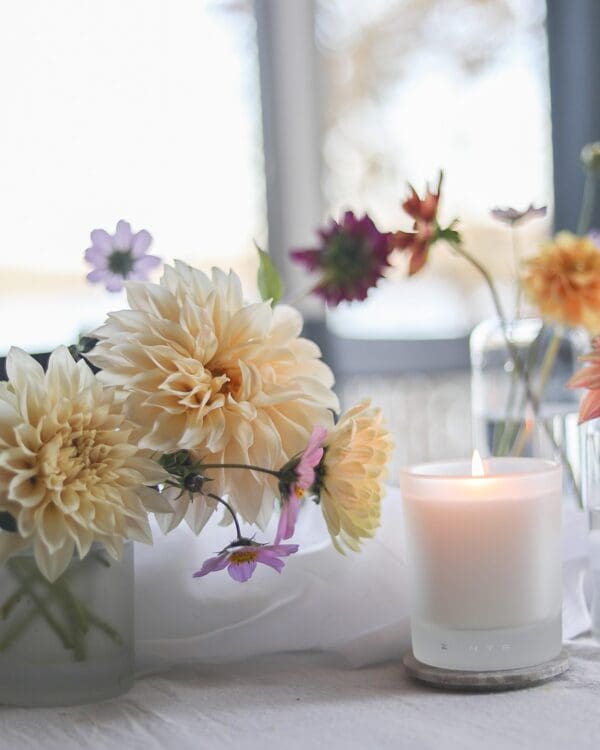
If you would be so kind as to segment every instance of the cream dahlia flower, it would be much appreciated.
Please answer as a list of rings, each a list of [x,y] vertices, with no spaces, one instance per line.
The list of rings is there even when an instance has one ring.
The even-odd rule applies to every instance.
[[[0,383],[0,511],[9,512],[16,522],[17,532],[0,531],[0,565],[21,549],[31,544],[39,570],[51,581],[59,577],[68,565],[76,548],[81,559],[87,554],[93,542],[101,542],[113,558],[119,558],[124,538],[147,542],[152,540],[147,515],[149,511],[165,511],[169,508],[158,493],[146,486],[162,480],[165,473],[130,441],[131,427],[122,415],[112,390],[104,388],[96,379],[85,362],[75,363],[66,347],[60,347],[51,355],[46,374],[36,361],[20,349],[11,348],[7,360],[8,382]]]
[[[370,401],[364,401],[343,415],[329,434],[324,444],[325,452],[319,473],[320,495],[320,505],[335,548],[343,553],[343,545],[355,551],[359,550],[362,539],[372,537],[380,524],[380,503],[384,490],[383,482],[387,476],[387,467],[393,448],[391,434],[384,428],[381,410],[370,406]]]
[[[244,304],[239,276],[213,269],[211,278],[177,260],[174,267],[166,267],[160,285],[132,282],[126,284],[130,310],[111,313],[105,325],[93,333],[100,341],[88,358],[103,370],[99,377],[126,393],[125,409],[129,418],[139,426],[140,446],[158,451],[191,450],[206,463],[243,463],[276,469],[305,447],[315,424],[332,425],[331,411],[339,405],[331,389],[333,377],[314,343],[299,337],[303,319],[292,307],[264,303]],[[229,495],[231,503],[246,521],[264,526],[272,514],[277,483],[262,473],[232,469],[211,471],[211,492]],[[177,511],[167,528],[173,528],[183,515],[197,534],[216,508],[205,499],[191,501],[184,496],[173,503]]]

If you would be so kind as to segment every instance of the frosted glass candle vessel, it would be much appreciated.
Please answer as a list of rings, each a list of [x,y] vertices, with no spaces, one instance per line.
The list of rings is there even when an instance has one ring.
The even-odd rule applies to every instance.
[[[512,669],[540,664],[557,656],[561,650],[561,468],[553,462],[529,458],[493,458],[485,461],[484,476],[473,476],[470,461],[426,464],[407,469],[401,473],[401,486],[406,522],[406,538],[412,595],[412,641],[414,656],[423,663],[442,668],[472,671]]]

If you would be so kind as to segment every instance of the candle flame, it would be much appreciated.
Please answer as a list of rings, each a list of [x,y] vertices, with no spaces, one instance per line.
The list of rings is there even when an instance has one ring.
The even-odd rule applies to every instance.
[[[484,466],[479,452],[475,449],[472,456],[472,476],[477,477],[481,477],[485,475]]]

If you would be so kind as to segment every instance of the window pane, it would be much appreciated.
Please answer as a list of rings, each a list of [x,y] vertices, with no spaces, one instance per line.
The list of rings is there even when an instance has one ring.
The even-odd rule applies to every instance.
[[[384,228],[400,228],[400,203],[407,179],[420,189],[427,179],[434,180],[441,166],[445,171],[442,219],[448,222],[460,215],[467,246],[503,278],[514,272],[509,235],[489,218],[489,209],[498,205],[527,206],[530,202],[549,203],[552,197],[551,142],[544,3],[540,0],[378,0],[368,3],[357,0],[322,0],[318,2],[317,36],[325,71],[324,189],[329,211],[337,213],[347,206],[369,211]],[[342,309],[331,316],[331,325],[341,334],[410,337],[460,335],[489,310],[484,293],[468,267],[438,247],[430,267],[416,278],[381,288],[365,305]],[[550,219],[532,223],[522,231],[522,247],[527,252],[547,231]],[[404,277],[404,263],[394,275]]]
[[[33,350],[45,350],[100,322],[106,310],[123,306],[123,295],[110,295],[86,284],[83,256],[91,228],[100,227],[113,231],[118,218],[130,220],[134,229],[147,228],[154,237],[152,251],[167,260],[178,257],[205,269],[214,264],[235,266],[250,283],[254,272],[253,238],[263,241],[266,230],[255,23],[251,3],[186,0],[104,0],[100,3],[81,0],[14,0],[0,5],[0,94],[5,105],[0,124],[0,204],[2,208],[3,238],[0,254],[0,315],[12,324],[1,326],[0,352],[12,342]]]

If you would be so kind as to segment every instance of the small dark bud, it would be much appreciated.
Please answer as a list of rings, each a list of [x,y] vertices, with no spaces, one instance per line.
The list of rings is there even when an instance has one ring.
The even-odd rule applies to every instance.
[[[202,475],[196,474],[190,474],[185,478],[184,485],[186,490],[192,493],[201,493],[202,491],[205,479]]]

